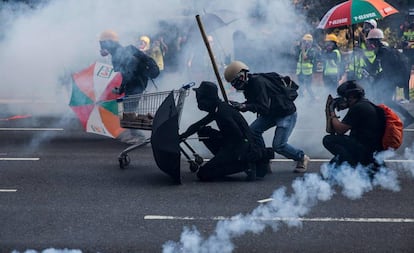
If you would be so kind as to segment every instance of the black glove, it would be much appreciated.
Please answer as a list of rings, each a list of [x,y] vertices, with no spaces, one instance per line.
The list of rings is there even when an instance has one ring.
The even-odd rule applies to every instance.
[[[246,112],[247,111],[247,107],[246,104],[237,102],[235,101],[229,101],[230,105],[237,110],[242,112]]]

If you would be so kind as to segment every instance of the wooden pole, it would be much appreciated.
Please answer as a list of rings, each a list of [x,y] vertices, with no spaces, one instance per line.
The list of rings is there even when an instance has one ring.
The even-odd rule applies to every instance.
[[[200,15],[196,15],[197,24],[198,24],[200,32],[202,36],[204,42],[208,51],[209,56],[212,64],[213,66],[214,72],[216,76],[223,98],[226,103],[228,103],[228,98],[221,79],[220,76],[215,60],[214,56],[211,49],[208,39],[206,34],[201,20]]]

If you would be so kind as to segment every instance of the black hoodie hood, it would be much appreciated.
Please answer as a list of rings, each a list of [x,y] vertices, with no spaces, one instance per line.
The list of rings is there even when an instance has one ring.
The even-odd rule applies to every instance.
[[[203,81],[198,88],[196,88],[192,89],[196,92],[196,96],[199,109],[205,111],[210,112],[214,112],[220,100],[218,96],[218,90],[217,85],[211,82],[205,81]]]

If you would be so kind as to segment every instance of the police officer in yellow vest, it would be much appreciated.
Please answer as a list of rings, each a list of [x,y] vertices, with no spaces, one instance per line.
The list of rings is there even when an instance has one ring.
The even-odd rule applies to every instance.
[[[358,83],[364,87],[368,94],[370,94],[372,90],[374,77],[381,71],[381,66],[378,66],[378,61],[376,61],[376,55],[374,51],[367,49],[366,38],[370,30],[377,28],[377,22],[373,19],[369,19],[371,20],[367,20],[363,23],[362,30],[359,35],[358,42],[353,51],[353,56],[348,64],[347,73],[347,80],[358,80]]]
[[[311,34],[305,34],[302,39],[299,52],[296,73],[298,80],[299,85],[303,86],[306,90],[309,96],[310,100],[315,100],[315,96],[312,90],[312,84],[313,72],[314,66],[316,59],[318,53],[316,48],[313,45],[313,38]]]
[[[410,24],[407,30],[403,32],[403,39],[402,37],[404,48],[407,49],[414,49],[414,22]]]
[[[341,53],[338,48],[337,44],[339,40],[335,34],[328,34],[325,38],[325,47],[322,56],[323,64],[324,68],[323,75],[323,79],[324,85],[328,92],[328,93],[335,94],[338,83],[342,75],[343,69],[341,65],[342,64]]]

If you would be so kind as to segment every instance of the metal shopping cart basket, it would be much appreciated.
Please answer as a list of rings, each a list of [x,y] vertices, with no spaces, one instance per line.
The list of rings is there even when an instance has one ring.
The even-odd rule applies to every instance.
[[[118,113],[121,127],[130,129],[151,130],[154,116],[159,107],[165,99],[172,91],[161,91],[163,92],[146,93],[125,97],[118,100]],[[188,95],[190,86],[191,88],[195,83],[188,83],[178,90],[173,90],[174,99],[178,113],[178,119],[180,120],[185,99]],[[120,153],[118,157],[119,165],[122,170],[130,164],[130,159],[128,153],[151,142],[151,138],[147,138],[143,142],[131,145]]]

